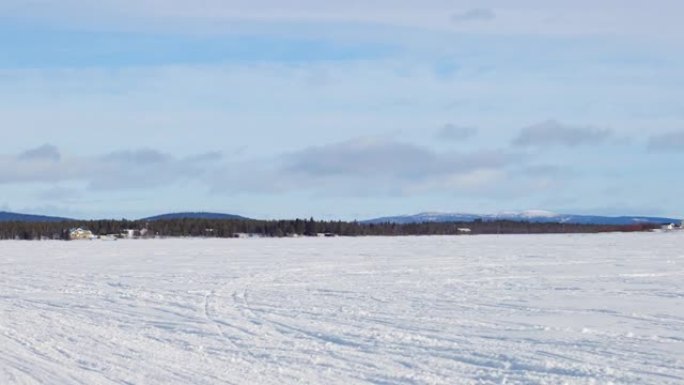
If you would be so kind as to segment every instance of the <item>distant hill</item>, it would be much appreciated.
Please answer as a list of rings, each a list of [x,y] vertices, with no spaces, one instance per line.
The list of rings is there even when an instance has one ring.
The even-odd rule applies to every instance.
[[[560,223],[598,225],[617,225],[682,223],[681,219],[662,217],[640,216],[619,216],[615,217],[586,215],[558,214],[546,211],[533,210],[520,212],[505,212],[493,214],[447,213],[429,212],[412,215],[393,216],[370,219],[360,222],[365,224],[380,223],[392,223],[401,224],[435,222],[472,222],[476,220],[489,221],[503,220],[520,221],[539,223]],[[249,220],[250,218],[232,214],[204,212],[181,212],[163,214],[140,219],[142,221],[152,221],[186,219],[235,220]],[[60,217],[26,214],[0,211],[0,222],[16,221],[21,222],[53,222],[72,221],[73,219]]]
[[[434,222],[471,222],[477,220],[490,221],[501,220],[524,221],[538,223],[558,223],[604,225],[660,224],[681,223],[681,219],[661,217],[633,216],[621,216],[615,217],[586,215],[558,214],[546,211],[534,210],[519,212],[505,212],[494,214],[442,213],[434,212],[422,213],[413,215],[395,216],[376,218],[364,221],[364,223],[395,223],[400,224]]]
[[[25,214],[9,212],[1,211],[0,214],[0,222],[9,222],[13,221],[26,222],[59,222],[72,220],[68,218],[38,215]]]
[[[202,212],[182,212],[178,213],[170,213],[153,216],[141,219],[141,220],[148,221],[172,220],[183,219],[199,219],[222,220],[247,220],[250,218],[243,217],[238,215],[218,213]]]

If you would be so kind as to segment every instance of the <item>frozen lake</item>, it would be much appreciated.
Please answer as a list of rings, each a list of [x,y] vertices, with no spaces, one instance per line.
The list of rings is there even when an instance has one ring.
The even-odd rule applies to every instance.
[[[0,242],[0,384],[538,384],[684,384],[684,233],[635,234],[376,238],[248,239],[215,240],[191,239],[103,242]]]

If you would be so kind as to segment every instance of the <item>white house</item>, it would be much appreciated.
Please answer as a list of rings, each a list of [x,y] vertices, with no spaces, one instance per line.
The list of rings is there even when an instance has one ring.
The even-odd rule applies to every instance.
[[[139,231],[134,229],[124,229],[122,232],[122,236],[125,238],[131,239],[136,237],[139,236]]]
[[[680,224],[678,225],[673,223],[669,223],[671,224],[664,225],[660,228],[664,231],[670,231],[683,230],[684,225]]]
[[[124,238],[128,239],[132,239],[143,238],[148,237],[148,236],[150,232],[147,228],[144,228],[139,230],[137,229],[126,229],[122,230],[121,236]]]

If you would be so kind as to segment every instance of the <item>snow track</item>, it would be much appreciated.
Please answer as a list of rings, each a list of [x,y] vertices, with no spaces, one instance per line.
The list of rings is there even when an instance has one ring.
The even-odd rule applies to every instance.
[[[679,233],[585,235],[214,240],[188,239],[106,242],[0,242],[0,384],[541,384],[684,384],[684,235]]]

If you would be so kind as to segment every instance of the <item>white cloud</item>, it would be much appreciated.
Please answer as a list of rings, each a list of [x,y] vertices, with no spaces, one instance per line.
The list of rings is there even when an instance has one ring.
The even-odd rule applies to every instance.
[[[554,120],[549,120],[534,125],[523,128],[513,142],[515,146],[538,147],[556,146],[573,147],[588,145],[595,145],[604,143],[614,135],[611,130],[589,126],[574,126],[558,122]]]
[[[469,139],[473,137],[478,134],[478,129],[468,126],[460,126],[452,124],[446,124],[438,131],[436,135],[437,139],[449,141],[463,141]]]
[[[500,150],[480,150],[469,152],[440,152],[427,147],[385,138],[367,137],[327,145],[310,147],[280,155],[275,158],[230,165],[218,171],[210,180],[216,193],[258,193],[269,194],[294,191],[318,192],[328,195],[358,195],[371,196],[400,195],[436,192],[455,193],[494,184],[510,169],[520,166],[526,160],[521,155]]]
[[[451,16],[452,21],[456,23],[470,22],[477,21],[484,21],[493,20],[496,16],[495,12],[489,9],[478,8],[474,8],[463,12],[456,13]]]
[[[145,149],[114,152],[99,156],[55,156],[61,152],[54,146],[46,145],[16,155],[6,154],[0,156],[0,185],[15,184],[53,184],[63,182],[81,182],[87,184],[91,189],[104,190],[147,189],[176,183],[183,180],[202,178],[206,162],[215,159],[195,156],[187,158],[180,158],[153,150]]]
[[[46,161],[57,162],[61,159],[61,155],[57,147],[47,144],[36,148],[31,149],[19,154],[18,159],[25,160],[42,160]]]

